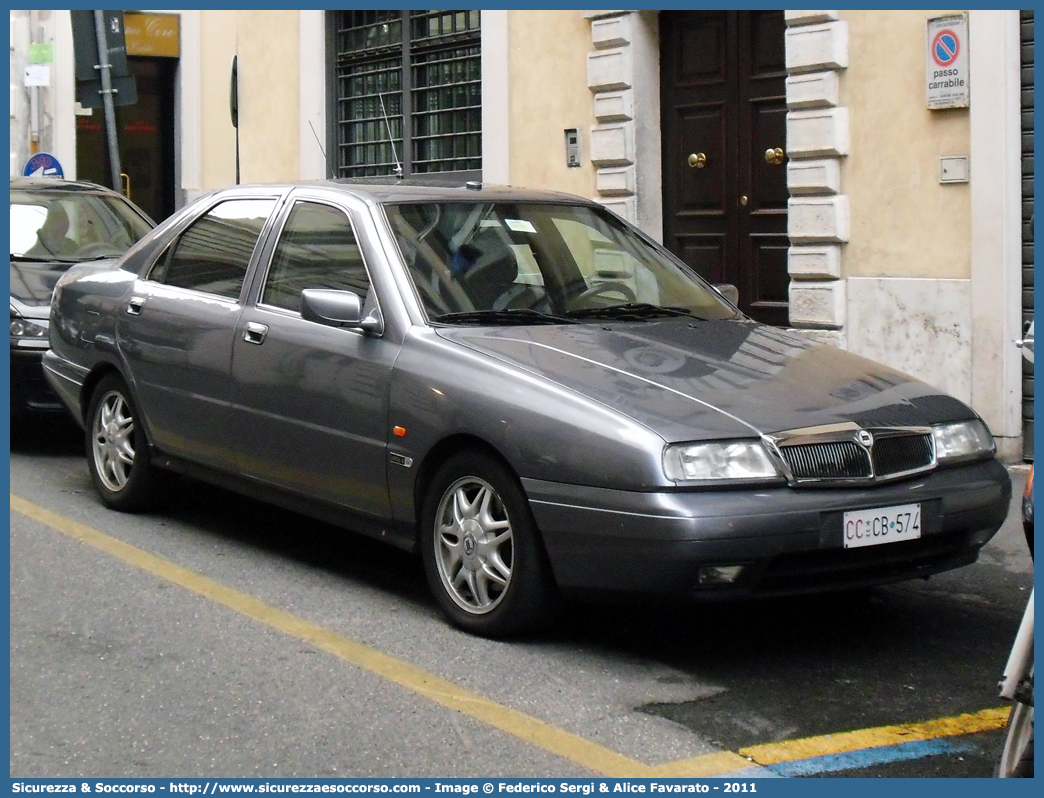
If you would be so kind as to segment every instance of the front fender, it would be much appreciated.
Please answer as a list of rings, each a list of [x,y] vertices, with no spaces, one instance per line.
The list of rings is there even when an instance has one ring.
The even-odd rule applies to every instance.
[[[411,523],[416,517],[414,494],[416,480],[427,457],[445,440],[458,436],[478,440],[498,452],[519,477],[625,490],[643,490],[668,486],[661,463],[664,440],[646,427],[608,407],[553,382],[437,336],[430,330],[415,327],[407,336],[391,381],[389,426],[403,428],[405,435],[389,435],[388,483],[396,521]]]

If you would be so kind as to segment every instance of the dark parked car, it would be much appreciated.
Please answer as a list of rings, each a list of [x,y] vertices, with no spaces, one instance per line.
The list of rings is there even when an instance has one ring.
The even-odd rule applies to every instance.
[[[162,224],[115,265],[74,267],[57,285],[45,371],[53,386],[85,427],[90,471],[103,502],[120,510],[143,508],[157,487],[156,469],[192,474],[420,552],[433,593],[453,623],[480,634],[503,635],[546,622],[562,591],[716,597],[804,593],[922,577],[971,563],[1005,518],[1012,488],[986,424],[964,403],[893,369],[751,320],[661,246],[595,203],[567,195],[487,186],[327,184],[242,186],[208,195]]]
[[[119,257],[154,227],[154,223],[139,209],[119,194],[91,183],[48,179],[12,178],[10,182],[11,391],[11,415],[19,416],[29,411],[64,411],[64,407],[48,386],[41,368],[41,354],[47,348],[49,308],[52,291],[57,280],[71,265],[90,260]]]

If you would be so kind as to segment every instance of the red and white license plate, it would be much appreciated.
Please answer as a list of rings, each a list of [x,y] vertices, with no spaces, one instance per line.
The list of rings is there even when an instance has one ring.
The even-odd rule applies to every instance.
[[[864,547],[921,538],[921,505],[916,503],[889,507],[867,509],[844,513],[842,533],[844,548]]]

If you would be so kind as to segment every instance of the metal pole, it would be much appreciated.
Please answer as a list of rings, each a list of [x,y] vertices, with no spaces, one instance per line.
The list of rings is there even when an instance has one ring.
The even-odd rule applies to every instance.
[[[41,90],[39,86],[33,86],[29,92],[30,102],[30,133],[29,142],[30,154],[33,155],[40,151],[41,131],[42,126],[41,119]],[[39,40],[38,36],[39,24],[38,26],[39,11],[30,10],[30,46]]]
[[[112,188],[116,191],[122,193],[121,168],[118,146],[111,76],[111,66],[109,62],[108,50],[103,11],[94,10],[98,55],[98,63],[96,67],[100,72],[109,152],[110,157]]]

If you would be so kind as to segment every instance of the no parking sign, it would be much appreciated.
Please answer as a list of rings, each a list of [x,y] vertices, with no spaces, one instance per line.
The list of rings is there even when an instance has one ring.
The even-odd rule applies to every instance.
[[[968,107],[970,95],[968,67],[968,33],[967,14],[957,14],[928,19],[927,30],[926,76],[927,80],[927,108],[932,109],[959,108]]]

